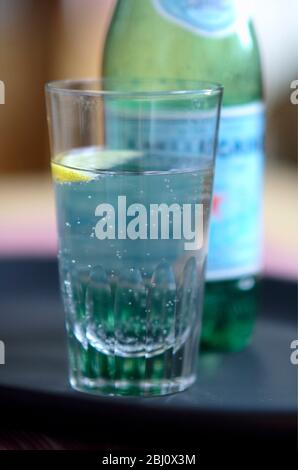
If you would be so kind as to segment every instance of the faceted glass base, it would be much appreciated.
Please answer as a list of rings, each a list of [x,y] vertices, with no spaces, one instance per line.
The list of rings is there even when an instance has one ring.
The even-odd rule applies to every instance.
[[[68,338],[70,374],[70,385],[77,390],[95,394],[129,396],[155,396],[175,393],[184,390],[194,383],[196,378],[198,341],[198,331],[194,329],[185,341],[176,348],[169,348],[156,355],[133,356],[127,357],[111,354],[105,354],[99,351],[89,344],[83,345],[74,335],[69,334]]]
[[[89,379],[85,377],[79,377],[70,376],[70,383],[73,388],[78,391],[88,393],[115,396],[142,396],[146,397],[159,396],[170,394],[182,391],[186,389],[194,383],[196,378],[194,374],[187,378],[171,380],[140,381],[118,380],[114,381],[102,379]]]

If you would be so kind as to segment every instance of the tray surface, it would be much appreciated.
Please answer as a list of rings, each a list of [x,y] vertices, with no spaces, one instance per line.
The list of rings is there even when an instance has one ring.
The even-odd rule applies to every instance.
[[[251,346],[239,353],[219,354],[210,353],[201,355],[198,368],[198,381],[188,391],[170,396],[153,398],[129,398],[97,397],[72,391],[68,383],[63,310],[58,287],[57,265],[55,260],[15,260],[0,261],[0,338],[5,344],[5,365],[0,365],[0,397],[2,408],[19,416],[30,416],[37,421],[43,419],[51,420],[51,416],[55,415],[56,423],[60,421],[72,425],[75,412],[78,422],[93,422],[95,417],[109,423],[111,416],[120,424],[125,420],[142,418],[143,425],[153,420],[153,410],[156,422],[159,418],[162,423],[179,423],[180,427],[187,417],[193,428],[203,426],[207,418],[209,423],[215,422],[220,426],[222,422],[221,416],[229,417],[231,426],[247,421],[246,425],[272,427],[272,420],[287,429],[296,427],[297,390],[296,370],[290,361],[290,343],[296,336],[296,283],[270,279],[262,279],[262,305]]]

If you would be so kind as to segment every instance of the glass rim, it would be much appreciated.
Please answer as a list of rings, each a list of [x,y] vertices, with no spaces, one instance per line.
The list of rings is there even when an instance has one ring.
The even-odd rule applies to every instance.
[[[179,79],[127,79],[126,80],[107,78],[100,79],[89,78],[75,79],[69,79],[50,81],[45,84],[45,92],[51,93],[74,96],[107,97],[124,98],[126,97],[145,98],[180,96],[196,95],[211,96],[222,95],[224,89],[223,85],[217,82],[210,81]],[[104,84],[112,83],[120,85],[126,84],[135,85],[140,83],[151,84],[155,82],[165,85],[170,83],[177,85],[167,89],[163,89],[143,90],[132,91],[119,88],[118,90],[108,89],[103,89]],[[87,88],[80,89],[80,85]],[[93,85],[98,88],[92,89]]]

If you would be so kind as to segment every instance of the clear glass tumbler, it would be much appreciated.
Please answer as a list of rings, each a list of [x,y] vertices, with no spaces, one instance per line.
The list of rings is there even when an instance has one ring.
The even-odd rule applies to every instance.
[[[66,316],[71,386],[80,391],[117,395],[161,395],[183,390],[195,382],[198,345],[201,322],[207,239],[222,88],[219,84],[177,81],[97,81],[83,80],[50,82],[46,86],[46,95],[58,224],[60,281]]]

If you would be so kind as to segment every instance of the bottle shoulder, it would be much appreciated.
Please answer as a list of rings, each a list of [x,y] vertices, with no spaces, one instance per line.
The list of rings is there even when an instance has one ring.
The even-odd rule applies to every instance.
[[[221,38],[212,38],[199,35],[173,24],[158,16],[143,16],[141,21],[136,12],[129,12],[116,15],[110,29],[105,48],[103,71],[105,75],[135,78],[164,78],[217,81],[223,83],[225,88],[224,97],[224,104],[230,105],[262,99],[262,84],[261,69],[258,45],[255,33],[251,22],[244,23],[240,30]]]

